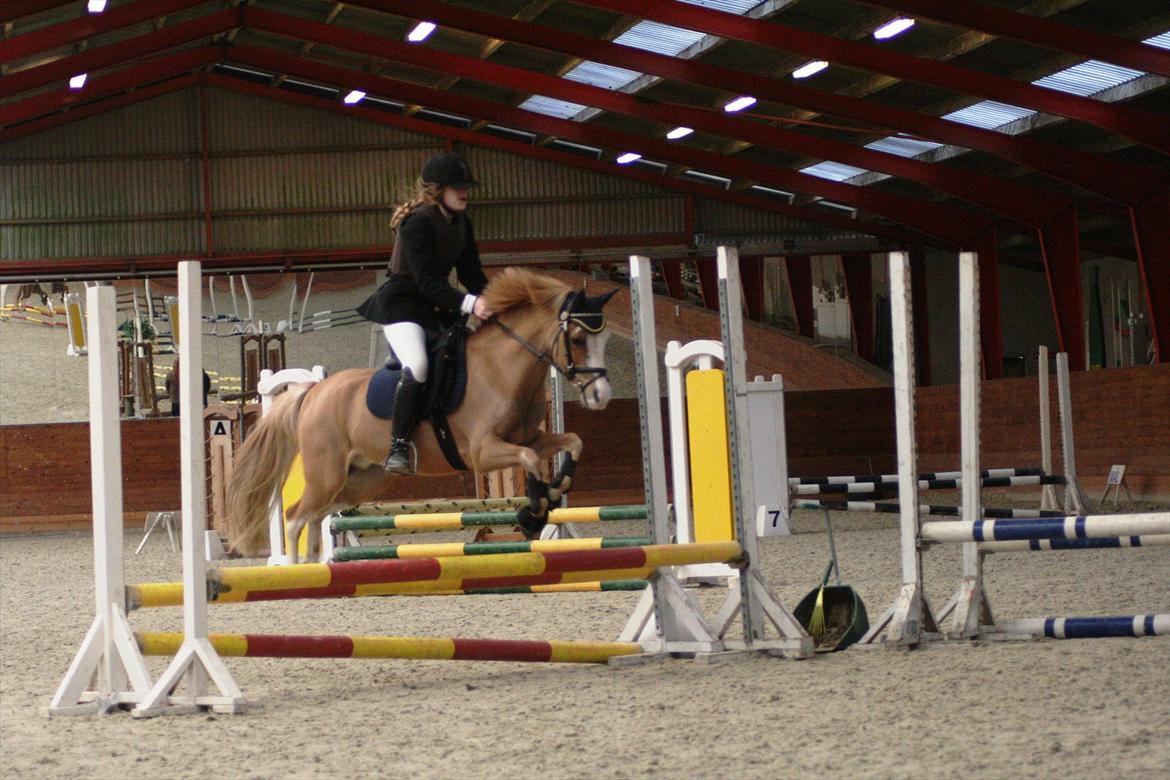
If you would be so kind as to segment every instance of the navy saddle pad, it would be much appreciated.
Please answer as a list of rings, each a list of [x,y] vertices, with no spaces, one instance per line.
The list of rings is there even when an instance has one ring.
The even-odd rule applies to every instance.
[[[425,408],[422,417],[429,418],[436,414],[446,415],[452,413],[461,403],[466,392],[467,380],[465,333],[449,331],[443,334],[435,348],[429,353],[430,375],[427,383]],[[371,414],[381,419],[393,418],[395,391],[402,373],[400,364],[392,357],[386,365],[374,372],[367,386],[366,405]]]

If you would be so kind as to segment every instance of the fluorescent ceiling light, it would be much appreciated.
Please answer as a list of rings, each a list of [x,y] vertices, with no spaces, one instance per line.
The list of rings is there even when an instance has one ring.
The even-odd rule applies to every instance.
[[[874,39],[883,40],[891,38],[905,31],[914,26],[915,22],[914,18],[899,18],[891,21],[875,30],[873,34]]]
[[[793,71],[792,76],[796,79],[800,79],[808,77],[828,67],[827,61],[812,61]]]
[[[408,41],[417,43],[426,39],[436,28],[436,24],[424,21],[418,23],[407,36]]]
[[[725,104],[723,108],[725,112],[736,112],[744,109],[756,103],[757,102],[755,98],[750,96],[742,96]]]
[[[100,14],[105,8],[108,0],[88,0],[87,7],[88,12],[92,14]]]
[[[693,133],[693,129],[689,127],[680,126],[673,129],[667,133],[666,138],[672,140],[677,140]]]
[[[69,81],[69,88],[76,90],[81,89],[84,85],[88,75],[83,73],[72,77]]]
[[[631,152],[627,152],[616,158],[615,162],[620,165],[625,165],[633,162],[639,159],[641,159],[642,155],[638,153]]]
[[[359,90],[352,90],[343,98],[343,102],[348,105],[356,104],[366,97],[366,93]]]

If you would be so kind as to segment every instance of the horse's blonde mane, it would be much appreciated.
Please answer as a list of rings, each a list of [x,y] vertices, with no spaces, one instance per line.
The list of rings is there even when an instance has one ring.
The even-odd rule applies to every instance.
[[[509,267],[493,277],[483,294],[487,303],[493,311],[498,313],[522,306],[552,307],[558,304],[561,299],[570,289],[568,285],[555,278],[539,274],[517,267]]]

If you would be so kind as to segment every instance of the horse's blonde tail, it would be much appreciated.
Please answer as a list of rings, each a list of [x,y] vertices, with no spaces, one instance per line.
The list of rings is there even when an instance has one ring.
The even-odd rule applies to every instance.
[[[260,554],[268,545],[269,515],[278,490],[282,485],[298,452],[296,422],[299,410],[310,384],[291,387],[278,397],[269,411],[252,429],[242,446],[236,451],[232,478],[226,493],[226,517],[230,548],[243,555],[251,557]]]

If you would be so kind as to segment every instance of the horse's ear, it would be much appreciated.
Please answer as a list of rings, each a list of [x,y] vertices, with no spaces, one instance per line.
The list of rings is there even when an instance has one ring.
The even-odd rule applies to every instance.
[[[618,287],[599,296],[591,297],[586,296],[586,306],[588,310],[600,312],[613,296],[618,292]]]

